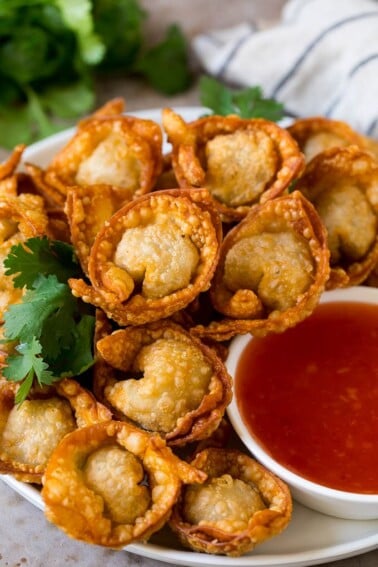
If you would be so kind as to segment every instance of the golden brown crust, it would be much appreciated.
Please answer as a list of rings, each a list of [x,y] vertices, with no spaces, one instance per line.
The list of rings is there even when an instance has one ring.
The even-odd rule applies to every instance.
[[[126,108],[126,100],[122,97],[116,97],[106,102],[100,107],[91,114],[78,122],[78,128],[86,124],[93,119],[111,116],[117,116],[123,114]]]
[[[183,487],[179,501],[175,506],[170,521],[170,526],[185,546],[201,552],[239,556],[267,539],[279,534],[286,528],[291,519],[292,501],[288,487],[279,479],[251,457],[237,450],[214,448],[208,448],[197,454],[190,464],[206,472],[208,479],[203,485],[196,487]]]
[[[0,473],[5,474],[11,474],[21,481],[40,484],[47,463],[52,452],[65,435],[76,428],[110,420],[112,416],[111,412],[94,398],[93,394],[86,390],[73,379],[64,379],[55,386],[35,392],[19,406],[15,406],[15,396],[17,388],[14,383],[0,381]]]
[[[262,337],[271,332],[281,332],[309,316],[316,305],[323,290],[329,274],[329,254],[324,226],[311,203],[297,191],[289,195],[283,196],[254,207],[246,218],[229,232],[222,243],[220,258],[210,291],[210,295],[215,309],[229,318],[211,322],[208,326],[196,325],[190,331],[199,337],[210,337],[221,341],[248,332]]]
[[[15,147],[10,155],[6,161],[0,164],[0,180],[3,180],[7,178],[12,176],[15,172],[20,162],[23,153],[26,147],[24,144],[20,144]]]
[[[177,499],[182,482],[202,482],[207,478],[205,474],[177,458],[166,446],[162,439],[155,435],[151,435],[124,422],[110,421],[77,430],[64,438],[51,457],[44,476],[42,493],[47,518],[66,532],[71,537],[91,543],[116,548],[120,548],[136,541],[145,541],[166,522]],[[132,461],[133,472],[126,472],[131,469],[127,463],[122,466],[122,474],[117,476],[112,468],[112,456],[101,451],[109,447],[116,451],[116,459],[124,463],[125,458]],[[93,479],[88,468],[89,459],[97,456],[102,464],[105,475]],[[120,519],[118,510],[122,504],[125,510]],[[119,485],[124,489],[123,495],[118,493]],[[146,478],[147,484],[140,485],[144,475]]]
[[[25,167],[30,176],[33,181],[36,192],[44,199],[48,206],[55,208],[62,209],[64,205],[66,196],[66,186],[59,182],[55,173],[47,171],[37,165],[30,163],[25,163]]]
[[[116,331],[98,340],[96,346],[102,358],[102,363],[96,374],[96,391],[102,390],[99,396],[114,408],[118,416],[132,421],[145,429],[160,433],[170,446],[179,446],[206,438],[216,430],[231,399],[231,379],[221,361],[213,351],[176,324],[169,321],[162,321],[138,327],[131,327]]]
[[[313,203],[324,223],[328,233],[328,245],[331,251],[331,272],[327,285],[328,289],[357,285],[365,280],[373,269],[378,260],[378,164],[371,155],[355,146],[349,146],[344,148],[332,148],[317,155],[307,166],[305,172],[296,187]]]
[[[245,216],[252,205],[278,196],[285,190],[292,180],[299,176],[304,166],[304,159],[296,143],[286,130],[274,123],[263,119],[245,119],[235,116],[210,116],[188,123],[167,107],[163,112],[163,124],[172,145],[172,163],[174,172],[181,187],[207,187],[213,196],[215,204],[225,221],[239,220]]]
[[[350,127],[346,122],[335,120],[319,116],[315,117],[303,118],[295,120],[295,122],[287,128],[288,131],[298,144],[305,156],[307,162],[309,161],[319,153],[334,147],[344,147],[350,145],[356,145],[363,149],[367,146],[364,138]]]
[[[53,159],[46,172],[54,175],[65,186],[102,184],[117,185],[125,194],[125,198],[132,196],[138,196],[151,190],[162,168],[162,133],[160,127],[152,121],[129,116],[115,115],[103,115],[90,119],[81,124],[73,138]]]
[[[84,273],[88,274],[88,261],[91,248],[98,233],[115,212],[120,208],[123,203],[118,194],[117,188],[110,185],[94,185],[90,186],[73,186],[68,189],[65,210],[69,224],[71,241],[81,265]]]
[[[0,322],[3,322],[3,314],[9,305],[20,301],[24,291],[22,288],[15,288],[13,285],[13,276],[5,275],[5,268],[3,261],[11,251],[12,246],[25,242],[28,238],[42,236],[48,234],[48,220],[42,199],[39,196],[28,193],[24,193],[20,195],[5,195],[0,198],[0,274],[1,278],[0,293]]]
[[[187,191],[177,190],[168,190],[151,193],[125,205],[113,215],[105,227],[99,232],[91,249],[88,265],[89,276],[92,286],[88,286],[83,280],[69,280],[73,294],[81,297],[86,302],[102,308],[109,317],[121,325],[136,325],[165,318],[182,309],[200,293],[208,288],[218,260],[221,226],[219,217],[213,209],[206,190]]]

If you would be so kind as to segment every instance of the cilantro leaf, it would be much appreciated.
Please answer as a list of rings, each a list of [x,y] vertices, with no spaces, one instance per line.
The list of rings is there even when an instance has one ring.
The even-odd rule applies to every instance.
[[[11,150],[22,141],[26,144],[30,144],[33,140],[32,123],[28,106],[26,105],[19,108],[15,108],[5,105],[0,107],[0,145],[5,148]]]
[[[200,92],[200,100],[202,104],[211,110],[214,114],[225,115],[236,114],[243,118],[254,118],[258,117],[273,121],[278,121],[282,119],[284,114],[283,105],[274,99],[264,98],[262,89],[258,86],[250,87],[240,90],[230,89],[215,79],[204,75],[200,80],[199,84]]]
[[[142,55],[136,65],[136,70],[143,74],[155,89],[167,95],[172,95],[181,92],[189,87],[192,81],[192,76],[189,67],[186,40],[179,26],[175,25],[171,25],[167,31],[166,36],[162,42],[152,48]]]
[[[4,261],[4,265],[6,269],[5,275],[16,275],[13,281],[14,286],[18,288],[26,287],[31,290],[35,281],[41,274],[46,276],[51,275],[55,275],[59,281],[65,283],[71,277],[78,277],[80,273],[79,265],[74,255],[73,249],[70,245],[60,241],[51,241],[47,237],[39,238],[29,238],[24,244],[18,244],[12,247],[10,253]]]
[[[106,46],[105,58],[101,62],[99,68],[106,73],[119,69],[123,72],[132,70],[134,64],[141,49],[143,42],[142,24],[147,14],[139,4],[138,0],[93,0],[93,11],[95,30],[101,37]]]
[[[199,80],[200,97],[200,101],[202,105],[212,110],[214,114],[223,115],[235,114],[231,90],[218,81],[210,77],[204,76]]]
[[[92,84],[87,81],[81,80],[65,85],[56,85],[48,87],[40,94],[40,98],[43,104],[52,114],[64,119],[73,119],[90,111],[95,102],[95,98]]]
[[[71,296],[69,287],[65,284],[60,284],[55,276],[51,275],[46,278],[42,276],[37,280],[35,289],[26,292],[21,303],[10,305],[4,315],[5,326],[4,335],[7,340],[13,340],[17,339],[21,342],[28,342],[32,336],[39,339],[42,333],[45,320],[56,312],[56,310],[63,307],[67,298]]]
[[[12,354],[7,357],[4,375],[7,379],[21,383],[16,401],[24,401],[35,379],[41,385],[47,385],[66,376],[76,376],[87,370],[94,362],[92,349],[95,323],[94,309],[73,296],[67,282],[68,278],[82,276],[79,265],[70,245],[59,241],[51,241],[44,237],[28,239],[25,243],[14,246],[4,262],[7,275],[15,275],[13,285],[26,288],[21,302],[9,306],[4,314],[4,342],[17,341],[16,354]]]
[[[81,374],[93,365],[93,357],[92,348],[95,319],[92,315],[84,315],[76,326],[72,327],[71,344],[66,348],[61,350],[58,356],[51,362],[51,366],[57,374],[62,377],[76,376]]]
[[[46,317],[39,336],[45,355],[46,360],[51,364],[59,355],[62,350],[71,348],[75,337],[77,299],[73,297],[69,287],[64,284],[58,284],[65,287],[60,295],[57,288],[55,295],[48,300],[54,305],[55,309]]]
[[[23,382],[20,387],[16,395],[16,403],[20,403],[25,400],[31,388],[35,377],[40,385],[52,384],[57,379],[52,372],[48,370],[48,366],[40,356],[42,348],[38,340],[34,336],[30,343],[21,343],[16,348],[17,354],[8,356],[7,361],[7,365],[3,370],[3,374],[7,379],[18,382]]]
[[[61,12],[62,18],[68,28],[75,32],[80,48],[81,55],[84,62],[91,65],[99,63],[102,60],[105,53],[105,46],[101,38],[94,30],[94,22],[92,12],[92,2],[89,0],[55,0],[56,5],[58,6]]]

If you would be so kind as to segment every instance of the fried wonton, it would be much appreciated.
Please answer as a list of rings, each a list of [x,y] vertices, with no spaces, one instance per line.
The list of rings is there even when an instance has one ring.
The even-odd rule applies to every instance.
[[[349,146],[345,148],[333,148],[320,153],[307,165],[305,172],[296,187],[313,203],[327,230],[327,240],[330,251],[331,273],[326,288],[342,287],[359,284],[365,280],[373,269],[378,260],[378,164],[371,155],[355,146]]]
[[[178,497],[182,483],[200,483],[206,479],[206,474],[181,460],[173,454],[158,435],[151,435],[125,422],[110,421],[74,431],[62,440],[50,458],[44,477],[42,494],[47,518],[71,536],[86,542],[114,548],[120,548],[136,541],[145,541],[166,522]]]
[[[120,208],[123,203],[123,198],[118,195],[118,188],[110,185],[94,185],[90,186],[73,186],[68,189],[65,210],[69,222],[71,241],[84,273],[88,274],[88,261],[91,248],[98,233],[115,212]]]
[[[73,137],[54,157],[46,169],[41,168],[31,163],[25,165],[40,193],[53,205],[64,207],[68,187],[79,185],[94,185],[105,184],[116,186],[124,202],[150,191],[154,186],[163,164],[162,147],[162,132],[160,126],[151,120],[120,114],[120,109],[124,107],[123,99],[115,99],[79,123],[77,130]]]
[[[102,390],[102,397],[121,418],[127,419],[146,430],[158,433],[164,437],[169,445],[177,446],[204,439],[216,430],[231,399],[231,379],[223,363],[212,350],[175,323],[168,321],[162,321],[146,325],[118,330],[98,341],[95,347],[109,367],[100,374],[102,383],[95,386],[96,391]]]
[[[12,152],[9,156],[4,162],[0,164],[0,181],[4,180],[14,175],[19,164],[24,151],[26,147],[24,144],[19,144],[14,148]]]
[[[282,193],[294,178],[300,174],[304,165],[304,159],[295,141],[286,130],[274,123],[263,119],[243,119],[236,116],[209,116],[187,123],[169,108],[163,110],[163,125],[168,135],[168,139],[172,144],[172,163],[174,172],[181,187],[207,187],[210,192],[223,219],[227,221],[238,220],[245,216],[253,204],[265,201]]]
[[[292,511],[292,501],[288,487],[283,482],[255,460],[238,450],[217,448],[208,448],[197,454],[191,464],[207,473],[208,477],[204,484],[184,486],[178,502],[175,506],[170,521],[170,526],[185,546],[200,552],[238,556],[252,549],[260,543],[282,532],[290,522]]]
[[[88,263],[88,270],[91,286],[80,280],[68,280],[75,296],[79,296],[86,302],[102,308],[109,317],[121,325],[137,325],[168,317],[183,308],[201,292],[208,288],[217,263],[221,236],[221,223],[206,190],[187,191],[179,190],[167,190],[152,193],[126,204],[112,216],[97,236],[92,246]]]
[[[96,401],[93,395],[72,379],[65,379],[53,388],[43,389],[32,395],[19,405],[14,404],[16,391],[13,383],[0,381],[0,473],[5,474],[11,474],[16,478],[25,482],[40,483],[50,455],[64,436],[77,428],[111,419],[111,412]]]
[[[118,186],[122,191],[124,200],[146,193],[154,186],[156,179],[162,168],[162,135],[160,127],[152,121],[128,116],[118,116],[112,117],[106,116],[88,121],[80,127],[72,140],[54,157],[47,170],[55,173],[62,182],[67,185],[85,185],[106,184]]]
[[[1,283],[0,288],[0,324],[2,323],[4,312],[10,304],[19,302],[25,290],[13,287],[13,276],[5,275],[6,269],[3,262],[10,252],[12,246],[24,242],[29,238],[42,236],[48,234],[48,218],[44,206],[43,200],[37,195],[24,193],[17,196],[15,195],[0,196],[0,279]]]
[[[345,147],[349,145],[356,145],[363,149],[367,147],[367,139],[352,129],[347,123],[323,117],[312,117],[298,119],[290,126],[287,129],[291,135],[297,142],[305,156],[307,162],[321,152],[336,147]]]
[[[220,258],[210,291],[210,298],[216,310],[228,318],[211,322],[208,326],[200,325],[193,327],[192,332],[202,337],[211,337],[217,340],[226,340],[237,334],[249,332],[260,337],[272,332],[281,332],[309,316],[317,304],[329,275],[329,253],[327,245],[325,228],[313,206],[299,191],[289,194],[254,207],[246,218],[233,228],[226,236],[222,244]]]

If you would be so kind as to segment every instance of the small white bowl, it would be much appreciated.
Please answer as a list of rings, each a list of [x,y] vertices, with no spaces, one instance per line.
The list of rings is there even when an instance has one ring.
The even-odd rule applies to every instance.
[[[359,494],[333,489],[310,481],[290,471],[270,456],[253,436],[243,421],[238,408],[238,401],[235,395],[227,411],[231,422],[238,436],[255,458],[289,485],[294,499],[308,507],[325,514],[346,519],[378,519],[378,494]],[[321,303],[327,302],[348,301],[374,304],[378,304],[378,289],[360,286],[338,290],[333,290],[324,293],[321,298]],[[226,365],[231,376],[235,376],[236,370],[240,356],[245,347],[254,338],[249,335],[242,335],[234,338],[231,343]]]

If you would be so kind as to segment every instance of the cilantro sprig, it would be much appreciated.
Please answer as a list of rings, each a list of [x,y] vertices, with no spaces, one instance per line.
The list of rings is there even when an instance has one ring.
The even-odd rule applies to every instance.
[[[73,296],[67,283],[68,277],[76,277],[80,275],[80,268],[70,245],[59,241],[52,241],[44,237],[28,239],[25,243],[13,246],[4,262],[5,274],[14,276],[13,283],[15,288],[26,288],[21,302],[9,306],[4,315],[4,341],[16,342],[15,352],[7,357],[3,374],[8,380],[21,383],[16,398],[16,403],[21,403],[27,396],[34,382],[41,386],[50,384],[65,377],[79,375],[88,369],[93,363],[92,345],[95,319],[91,308]]]
[[[144,37],[143,24],[147,14],[138,0],[0,0],[0,145],[10,149],[19,143],[29,144],[73,124],[80,117],[91,112],[96,103],[96,83],[101,81],[103,75],[123,76],[140,75],[156,89],[166,94],[173,94],[185,89],[190,81],[187,47],[183,35],[177,26],[170,27],[166,36],[160,44],[149,47]]]
[[[273,121],[278,121],[282,119],[284,115],[284,110],[283,105],[274,99],[264,98],[262,89],[258,86],[249,87],[244,89],[232,89],[227,87],[222,83],[213,78],[204,75],[199,81],[200,97],[201,104],[209,109],[215,114],[225,116],[232,114],[236,114],[243,118],[263,118]]]

